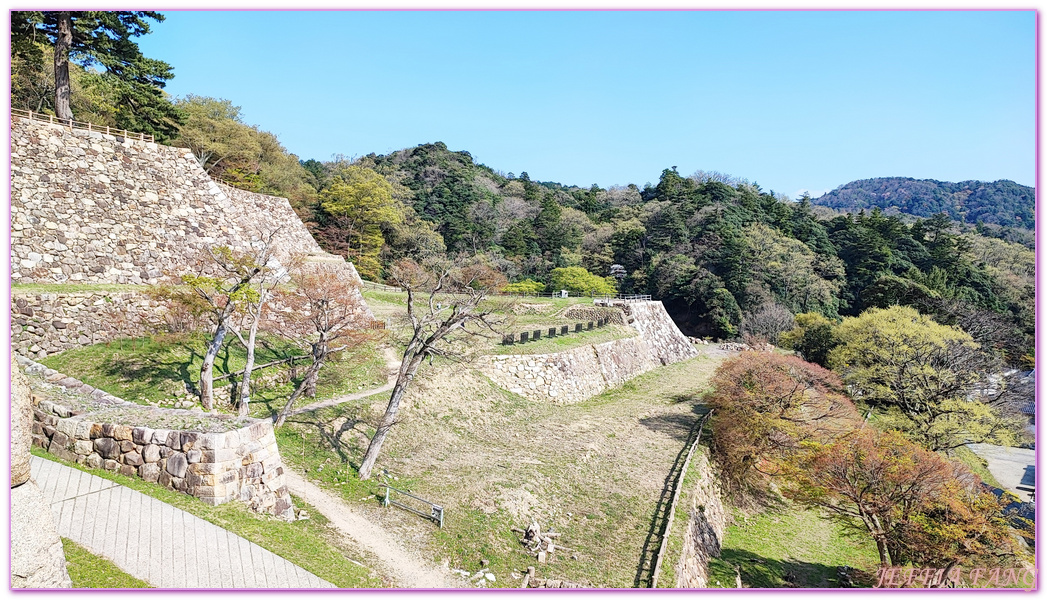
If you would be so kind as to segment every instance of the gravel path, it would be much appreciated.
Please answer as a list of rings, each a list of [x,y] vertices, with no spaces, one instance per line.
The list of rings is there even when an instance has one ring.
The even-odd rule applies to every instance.
[[[973,451],[987,462],[987,468],[1003,487],[1016,495],[1024,501],[1030,501],[1034,498],[1036,457],[1035,450],[1029,449],[999,446],[990,444],[981,443],[966,445]]]
[[[386,384],[378,387],[314,403],[292,411],[288,416],[293,416],[303,413],[313,411],[347,402],[353,401],[391,390],[395,383],[400,365],[402,359],[393,348],[385,348],[386,367],[389,371]]]
[[[449,570],[431,564],[403,546],[394,535],[371,522],[340,499],[318,487],[285,467],[285,476],[288,487],[293,494],[299,497],[330,520],[331,524],[373,555],[382,563],[379,569],[391,578],[396,586],[407,588],[442,588],[461,587],[461,583],[451,579]]]

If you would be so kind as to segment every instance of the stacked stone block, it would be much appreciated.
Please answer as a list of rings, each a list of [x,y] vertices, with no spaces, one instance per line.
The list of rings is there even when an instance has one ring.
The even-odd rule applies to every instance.
[[[271,422],[266,420],[242,419],[243,425],[227,431],[189,431],[165,429],[115,422],[105,417],[114,407],[131,422],[144,423],[157,420],[150,417],[185,415],[213,420],[215,429],[229,427],[229,417],[208,417],[199,413],[137,406],[118,399],[21,357],[19,362],[32,364],[28,372],[35,372],[56,385],[81,393],[89,393],[93,400],[101,400],[96,411],[80,409],[49,400],[34,401],[32,431],[33,443],[60,458],[92,468],[100,468],[143,479],[194,496],[211,505],[237,500],[244,502],[254,510],[290,520],[294,519],[293,507],[285,481],[284,471]]]
[[[209,246],[224,245],[243,251],[262,233],[278,230],[274,243],[279,261],[296,254],[323,254],[286,199],[236,190],[213,182],[188,149],[169,147],[14,117],[11,126],[12,279],[16,282],[158,283],[164,275],[193,264]]]
[[[722,502],[720,487],[706,455],[700,452],[694,456],[690,469],[699,473],[695,487],[690,491],[691,503],[687,508],[688,514],[682,549],[675,568],[676,578],[674,588],[707,588],[709,583],[708,565],[710,558],[719,556],[727,525],[727,514]]]
[[[16,353],[35,358],[42,358],[64,350],[131,337],[140,337],[165,326],[165,309],[155,300],[146,295],[132,292],[109,293],[99,292],[67,293],[43,293],[23,294],[16,291],[11,297],[11,330],[12,344]]]
[[[579,402],[657,367],[692,358],[698,354],[665,311],[661,301],[633,303],[628,304],[630,324],[639,334],[635,337],[588,345],[557,353],[536,355],[505,355],[484,357],[479,363],[480,369],[497,384],[505,389],[535,401],[550,401],[561,404]],[[618,309],[603,309],[600,314],[605,318],[610,314],[623,315]]]

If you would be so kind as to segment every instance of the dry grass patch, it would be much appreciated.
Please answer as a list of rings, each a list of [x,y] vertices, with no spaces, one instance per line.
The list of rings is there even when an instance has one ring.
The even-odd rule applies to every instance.
[[[316,461],[321,461],[323,444],[328,444],[325,473],[337,473],[326,484],[429,553],[436,563],[446,559],[452,567],[475,573],[486,559],[498,580],[492,586],[516,587],[521,583],[512,576],[536,564],[539,577],[564,579],[604,587],[633,587],[642,547],[666,476],[698,416],[696,405],[720,359],[705,356],[655,370],[582,403],[564,406],[532,402],[502,390],[469,366],[444,364],[423,371],[411,391],[403,421],[393,429],[376,472],[387,468],[392,486],[408,489],[445,507],[445,528],[441,530],[411,514],[377,507],[378,483],[351,482],[369,431],[365,422],[380,413],[386,399],[376,396],[372,405],[345,405],[313,416],[314,421],[293,424],[302,445],[317,448]],[[526,527],[532,518],[562,533],[561,543],[570,550],[557,551],[548,564],[538,565],[509,528]],[[335,450],[325,432],[342,431]],[[323,481],[315,461],[311,475]]]

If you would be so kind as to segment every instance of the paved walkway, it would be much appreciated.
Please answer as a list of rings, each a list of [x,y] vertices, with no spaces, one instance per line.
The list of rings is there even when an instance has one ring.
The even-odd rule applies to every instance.
[[[1004,488],[1018,496],[1023,501],[1029,502],[1034,498],[1036,453],[1033,449],[1006,447],[982,443],[966,445],[980,457],[986,460],[988,469]]]
[[[334,586],[284,559],[238,536],[174,507],[110,481],[33,455],[31,459],[32,475],[50,504],[61,535],[112,561],[124,571],[159,588],[330,588]]]

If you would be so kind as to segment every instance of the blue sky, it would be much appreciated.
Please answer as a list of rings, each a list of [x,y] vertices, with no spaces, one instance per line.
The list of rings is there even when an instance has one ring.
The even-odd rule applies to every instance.
[[[727,172],[793,197],[806,188],[816,195],[855,179],[882,176],[908,176],[952,181],[1010,179],[1033,186],[1035,171],[1035,16],[1034,12],[518,12],[276,12],[165,12],[167,19],[139,41],[145,55],[170,62],[176,75],[166,88],[174,96],[193,94],[225,98],[242,107],[245,120],[277,135],[288,149],[303,158],[330,159],[336,152],[352,157],[440,141],[501,172],[528,172],[532,179],[587,186],[656,182],[662,169],[675,165],[685,175],[700,169]]]

